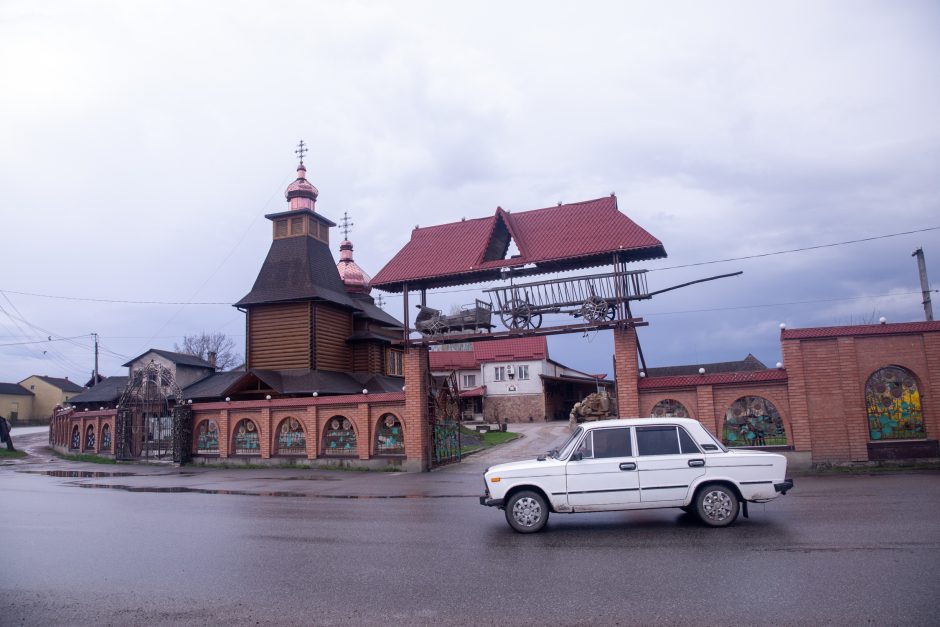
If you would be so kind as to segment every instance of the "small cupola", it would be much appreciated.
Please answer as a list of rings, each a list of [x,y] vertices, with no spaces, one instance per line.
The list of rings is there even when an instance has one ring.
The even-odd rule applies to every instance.
[[[287,188],[285,192],[285,196],[289,204],[289,210],[298,210],[307,209],[314,211],[317,198],[319,193],[316,187],[306,179],[306,170],[303,160],[304,155],[308,150],[302,139],[294,153],[299,154],[299,164],[297,168],[297,178]]]
[[[337,265],[337,269],[344,284],[347,292],[369,294],[371,290],[371,278],[353,259],[353,245],[348,238],[349,231],[352,224],[349,220],[348,213],[345,213],[340,226],[344,233],[344,239],[340,245],[340,259]]]

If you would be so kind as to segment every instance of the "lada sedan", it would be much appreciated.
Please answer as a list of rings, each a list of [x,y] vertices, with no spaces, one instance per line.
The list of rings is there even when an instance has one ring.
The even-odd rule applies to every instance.
[[[480,504],[504,509],[507,521],[514,530],[523,533],[537,532],[545,526],[550,512],[567,513],[669,508],[678,508],[697,515],[707,525],[717,527],[731,525],[742,508],[746,517],[748,502],[766,503],[793,488],[793,480],[786,478],[787,460],[783,455],[762,451],[727,448],[696,420],[682,418],[606,420],[582,424],[559,449],[554,449],[536,459],[495,465],[484,472],[485,492],[480,498]]]

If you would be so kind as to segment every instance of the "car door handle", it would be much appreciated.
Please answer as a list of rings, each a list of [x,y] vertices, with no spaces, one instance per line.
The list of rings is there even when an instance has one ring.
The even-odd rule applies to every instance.
[[[705,465],[705,461],[701,459],[692,459],[688,461],[688,466],[691,467],[701,467]]]
[[[627,471],[637,470],[636,469],[636,463],[628,462],[624,462],[626,463],[620,463],[619,466],[620,470]]]

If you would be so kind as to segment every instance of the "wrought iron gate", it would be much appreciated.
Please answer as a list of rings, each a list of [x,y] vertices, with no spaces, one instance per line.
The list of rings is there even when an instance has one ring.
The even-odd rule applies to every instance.
[[[118,405],[116,432],[116,457],[122,460],[174,461],[178,463],[188,461],[190,447],[187,443],[187,437],[191,440],[191,413],[188,407],[182,404],[182,394],[167,367],[151,362],[146,366],[133,372]]]
[[[461,458],[461,442],[459,424],[459,393],[457,385],[456,373],[452,372],[448,377],[441,379],[429,375],[428,392],[428,409],[431,461],[431,466],[438,466],[450,463],[459,462]]]

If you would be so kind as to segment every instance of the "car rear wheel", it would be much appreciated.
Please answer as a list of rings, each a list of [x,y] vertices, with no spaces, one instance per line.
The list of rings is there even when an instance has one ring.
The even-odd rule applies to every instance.
[[[541,530],[548,520],[549,512],[545,499],[539,494],[533,491],[523,490],[512,495],[506,503],[505,510],[507,522],[514,530],[520,533],[532,533]]]
[[[701,520],[707,525],[715,527],[723,527],[732,524],[738,516],[739,510],[739,503],[737,497],[731,489],[725,486],[716,484],[706,486],[700,490],[696,499],[696,512]]]

